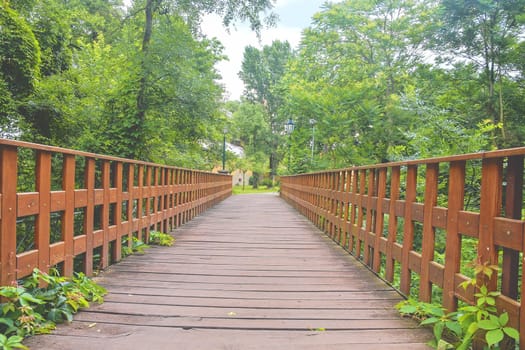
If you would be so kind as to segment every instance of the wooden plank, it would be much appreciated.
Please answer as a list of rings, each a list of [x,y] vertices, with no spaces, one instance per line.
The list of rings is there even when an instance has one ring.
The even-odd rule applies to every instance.
[[[74,236],[74,216],[75,202],[74,198],[75,194],[75,155],[64,155],[63,161],[62,184],[65,196],[65,209],[62,214],[62,239],[64,242],[64,249],[65,257],[64,255],[63,276],[73,276],[74,246],[73,242]]]
[[[445,256],[445,263],[443,287],[443,306],[451,312],[457,310],[457,299],[454,292],[456,288],[454,276],[460,271],[461,253],[461,238],[459,231],[460,212],[463,208],[465,187],[465,161],[455,162],[450,164],[449,176],[447,226],[447,230]]]
[[[397,237],[397,224],[396,205],[399,198],[400,188],[400,167],[391,167],[390,194],[389,220],[388,225],[388,240],[387,245],[386,260],[385,277],[388,282],[393,282],[394,276],[394,271],[395,261],[393,251],[393,246],[396,241]]]
[[[122,254],[122,242],[121,238],[122,230],[122,205],[123,197],[122,199],[123,187],[123,164],[120,162],[114,164],[115,170],[114,168],[115,173],[113,174],[114,178],[115,187],[116,193],[116,198],[115,209],[113,213],[113,221],[115,225],[116,235],[114,246],[113,256],[115,261],[120,261]]]
[[[86,248],[84,260],[84,269],[87,276],[93,276],[93,258],[94,240],[93,236],[94,220],[94,199],[95,177],[95,160],[91,158],[87,158],[85,162],[84,177],[84,183],[87,191],[87,195],[84,219],[84,233],[86,237]]]
[[[403,243],[401,265],[401,273],[400,290],[406,295],[410,295],[410,286],[411,278],[409,264],[410,251],[412,250],[414,237],[414,226],[412,220],[412,205],[416,198],[417,172],[417,166],[409,166],[407,170],[406,196],[405,203],[404,227],[403,230]]]
[[[439,163],[427,164],[426,171],[424,209],[423,231],[422,246],[421,271],[420,280],[419,299],[425,302],[431,302],[432,290],[432,284],[430,280],[430,262],[434,260],[435,232],[432,224],[433,220],[433,210],[437,203],[437,197],[439,170]]]
[[[478,257],[480,263],[498,264],[498,252],[494,243],[494,228],[493,221],[495,217],[499,216],[502,200],[501,196],[502,172],[502,159],[498,158],[492,158],[488,159],[484,159],[482,163],[482,173],[480,203],[479,228]],[[497,286],[497,273],[493,273],[492,277],[489,281],[485,281],[485,276],[477,276],[487,284],[489,290],[496,290]]]
[[[144,256],[134,255],[104,271],[97,279],[111,291],[103,305],[96,305],[78,314],[71,326],[60,325],[56,334],[42,337],[35,348],[44,349],[58,339],[69,348],[82,349],[83,343],[88,341],[93,347],[93,331],[102,336],[123,326],[129,334],[110,343],[108,339],[102,348],[115,349],[139,333],[144,337],[158,337],[158,330],[169,329],[172,333],[182,329],[193,332],[221,331],[190,340],[183,348],[215,348],[220,341],[219,335],[229,332],[239,332],[225,344],[225,348],[232,348],[232,341],[238,342],[236,348],[248,349],[272,342],[269,348],[279,349],[267,336],[268,332],[278,332],[280,341],[288,348],[303,348],[314,343],[317,348],[333,350],[342,345],[370,343],[372,348],[388,348],[391,342],[413,349],[423,346],[431,337],[430,333],[418,327],[417,322],[399,317],[393,306],[402,299],[394,290],[349,255],[333,241],[324,235],[275,195],[245,195],[232,197],[174,232],[177,241],[173,247],[153,248]],[[180,346],[178,337],[171,336],[171,346]],[[300,333],[305,333],[304,344],[297,339]],[[136,339],[129,348],[138,347]],[[75,334],[66,339],[63,334]],[[147,344],[156,344],[154,339]]]
[[[384,215],[383,210],[382,201],[386,194],[386,186],[387,188],[386,180],[387,168],[379,168],[378,171],[378,179],[377,204],[375,214],[375,238],[373,254],[373,271],[379,274],[381,263],[381,251],[380,247],[381,243],[381,239],[383,235],[384,221]]]
[[[101,218],[102,238],[101,268],[103,269],[109,266],[110,262],[109,244],[110,242],[109,233],[110,197],[109,199],[110,179],[110,161],[102,161],[102,170],[101,168],[102,176],[102,183],[103,197]]]
[[[5,286],[10,285],[16,278],[16,224],[17,214],[16,210],[17,190],[17,151],[16,147],[2,146],[0,149],[0,192],[2,195],[2,200],[0,212],[0,285]]]
[[[35,222],[35,247],[38,251],[38,267],[42,272],[46,273],[49,271],[50,263],[50,254],[49,250],[50,238],[50,218],[51,186],[51,154],[48,152],[41,151],[37,153],[36,176],[36,190],[39,194],[38,203],[38,215]]]
[[[520,221],[523,202],[523,175],[524,161],[523,156],[514,156],[508,158],[508,163],[506,179],[505,213],[505,217],[509,219],[516,219]],[[502,285],[501,289],[503,294],[513,299],[517,299],[519,294],[518,290],[519,270],[519,251],[523,248],[523,243],[518,247],[507,247],[503,248],[502,274]],[[510,229],[506,231],[503,229],[507,238],[506,242],[514,242],[523,240],[523,226],[521,227],[522,234],[518,236],[514,235],[510,239],[508,232],[512,232]],[[495,227],[495,243],[499,245],[499,240],[497,239],[498,227]]]

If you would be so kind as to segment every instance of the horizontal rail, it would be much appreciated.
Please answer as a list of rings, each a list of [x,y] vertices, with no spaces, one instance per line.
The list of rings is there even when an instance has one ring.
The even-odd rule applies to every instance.
[[[523,200],[524,161],[525,147],[507,150],[341,169],[281,178],[281,196],[295,207],[335,241],[380,276],[397,287],[406,295],[416,295],[422,302],[439,301],[450,311],[457,310],[458,300],[470,303],[474,302],[473,288],[459,288],[460,283],[476,277],[465,267],[473,260],[499,265],[500,269],[488,283],[489,289],[501,291],[496,303],[499,310],[508,312],[511,325],[520,331],[520,349],[525,349],[525,309],[522,305],[525,297],[523,266],[525,245],[525,228]]]
[[[79,269],[91,276],[95,268],[104,268],[121,259],[123,247],[132,248],[133,238],[148,242],[150,230],[168,232],[185,223],[215,204],[231,195],[231,176],[174,167],[23,142],[0,139],[0,285],[7,285],[30,274],[35,267],[45,272],[56,265],[66,277]]]

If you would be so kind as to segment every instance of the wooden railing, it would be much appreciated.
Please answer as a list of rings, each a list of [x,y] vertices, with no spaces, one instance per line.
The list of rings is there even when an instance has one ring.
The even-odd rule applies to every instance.
[[[121,259],[123,247],[131,247],[133,237],[147,242],[150,229],[167,232],[186,222],[213,205],[231,195],[232,181],[230,176],[178,168],[28,143],[0,139],[0,285],[7,285],[30,274],[35,267],[47,272],[54,265],[65,275],[71,275],[76,267],[91,276],[94,268],[103,268]]]
[[[398,287],[402,293],[418,297],[422,301],[439,301],[449,310],[456,310],[459,301],[474,302],[473,288],[459,288],[460,283],[474,277],[468,266],[471,260],[499,265],[501,270],[487,283],[491,289],[502,291],[496,302],[499,310],[508,312],[511,325],[520,331],[520,349],[525,349],[525,295],[523,267],[525,263],[523,254],[525,247],[524,231],[523,184],[525,148],[385,164],[285,177],[281,178],[281,195],[334,240],[384,279]]]

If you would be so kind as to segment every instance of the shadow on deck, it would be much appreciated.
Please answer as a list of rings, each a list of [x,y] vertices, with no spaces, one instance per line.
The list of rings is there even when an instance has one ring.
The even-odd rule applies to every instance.
[[[61,326],[51,335],[33,337],[26,342],[32,349],[112,349],[208,349],[405,349],[425,349],[431,333],[417,327],[416,323],[400,317],[393,307],[402,297],[345,252],[275,194],[233,196],[174,232],[177,241],[172,248],[150,248],[145,256],[134,255],[107,269],[97,280],[109,290],[104,304],[94,306],[78,314],[71,325]]]

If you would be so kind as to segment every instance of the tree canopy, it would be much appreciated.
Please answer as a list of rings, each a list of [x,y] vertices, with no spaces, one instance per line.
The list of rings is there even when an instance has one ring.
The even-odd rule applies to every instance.
[[[221,159],[223,128],[228,127],[228,141],[244,148],[245,159],[231,162],[270,175],[450,154],[525,145],[524,52],[525,0],[506,2],[491,0],[460,2],[448,0],[347,0],[337,3],[326,2],[303,33],[300,45],[294,49],[286,40],[259,47],[246,47],[239,76],[246,85],[242,101],[228,102],[223,100],[216,63],[224,58],[222,43],[202,35],[199,25],[204,14],[214,13],[222,16],[225,26],[237,21],[247,21],[256,32],[275,22],[272,0],[134,0],[128,8],[121,0],[20,0],[0,2],[0,122],[2,136],[120,156],[211,170]],[[289,136],[284,130],[284,124],[291,119],[296,127]]]

